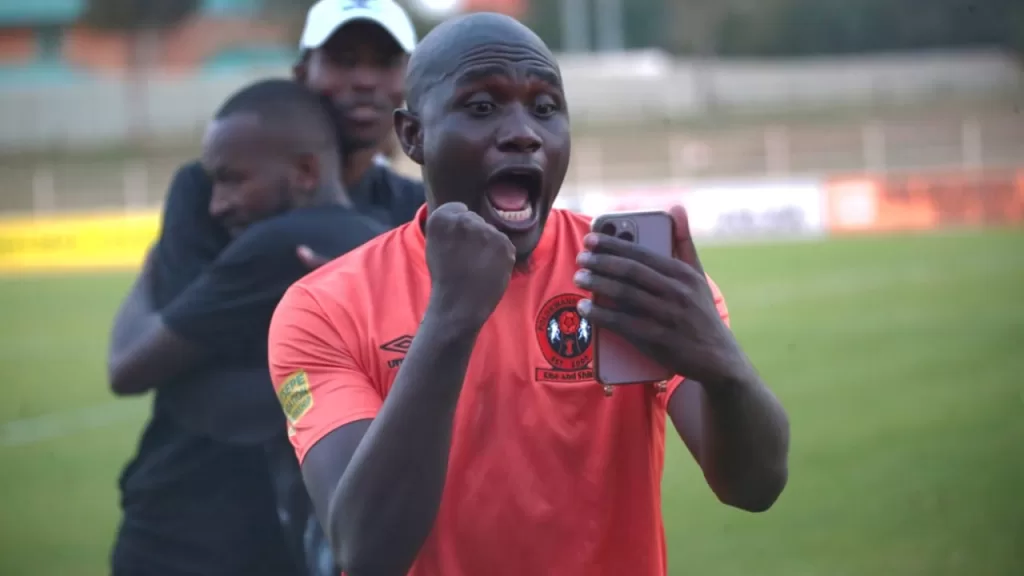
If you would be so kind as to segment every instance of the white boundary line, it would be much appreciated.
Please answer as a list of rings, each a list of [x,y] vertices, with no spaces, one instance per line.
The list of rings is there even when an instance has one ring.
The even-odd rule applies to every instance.
[[[51,413],[35,417],[12,421],[0,424],[0,447],[5,448],[24,446],[85,432],[139,419],[145,412],[139,402],[120,400],[78,409]]]

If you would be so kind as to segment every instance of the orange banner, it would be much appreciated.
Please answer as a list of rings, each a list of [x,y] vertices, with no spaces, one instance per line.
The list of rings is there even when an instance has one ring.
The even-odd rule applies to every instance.
[[[994,226],[1020,224],[1024,223],[1024,172],[999,172],[947,173],[834,180],[826,185],[828,223],[831,233],[845,233],[926,230],[962,226]]]

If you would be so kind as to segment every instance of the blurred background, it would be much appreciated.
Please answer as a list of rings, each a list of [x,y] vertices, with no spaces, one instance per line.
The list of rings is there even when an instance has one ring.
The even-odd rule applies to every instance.
[[[859,575],[1024,575],[1024,354],[1024,60],[1024,2],[1007,0],[408,0],[421,34],[447,16],[470,9],[506,12],[533,27],[559,55],[573,121],[573,161],[560,203],[587,213],[685,204],[706,247],[703,258],[729,300],[735,331],[789,410],[793,421],[792,484],[774,510],[758,517],[726,510],[716,502],[678,442],[672,440],[665,480],[665,512],[672,574]],[[118,515],[116,477],[135,444],[149,401],[112,400],[103,371],[107,334],[116,308],[158,226],[158,211],[175,168],[196,155],[204,124],[227,95],[255,78],[289,75],[307,2],[300,0],[1,0],[0,9],[0,375],[4,383],[0,425],[0,575],[103,575]],[[395,158],[397,169],[415,175],[407,160]]]

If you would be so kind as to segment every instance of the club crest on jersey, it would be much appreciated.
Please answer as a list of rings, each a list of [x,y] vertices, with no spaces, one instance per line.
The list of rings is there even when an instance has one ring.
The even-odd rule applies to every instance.
[[[590,380],[594,378],[592,367],[592,329],[590,323],[579,315],[576,306],[583,296],[568,293],[553,297],[543,305],[538,314],[535,326],[536,337],[542,353],[549,366],[536,369],[535,377],[539,381],[560,382],[573,382]]]

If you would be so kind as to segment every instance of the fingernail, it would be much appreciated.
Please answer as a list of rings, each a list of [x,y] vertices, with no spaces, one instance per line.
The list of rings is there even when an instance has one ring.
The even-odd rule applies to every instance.
[[[581,299],[577,305],[577,309],[581,316],[588,317],[592,309],[592,304],[590,300],[586,299]]]
[[[591,261],[592,257],[592,253],[588,251],[584,251],[579,254],[577,258],[577,264],[581,266],[587,266]]]
[[[580,270],[575,273],[574,278],[574,282],[580,287],[588,287],[590,283],[591,275],[590,271],[584,270]]]
[[[590,233],[592,234],[587,234],[584,238],[584,245],[589,248],[593,248],[597,246],[599,239],[597,234]]]

